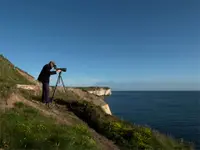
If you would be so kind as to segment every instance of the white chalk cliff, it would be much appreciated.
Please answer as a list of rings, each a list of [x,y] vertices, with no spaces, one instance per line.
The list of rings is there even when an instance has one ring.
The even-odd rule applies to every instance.
[[[98,96],[110,96],[112,94],[111,89],[103,88],[99,88],[101,89],[88,90],[89,93],[94,94]]]

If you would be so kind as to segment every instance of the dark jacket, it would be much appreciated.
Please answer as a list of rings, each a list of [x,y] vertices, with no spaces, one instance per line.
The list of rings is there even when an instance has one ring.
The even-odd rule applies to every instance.
[[[43,83],[49,83],[50,77],[50,75],[56,74],[56,71],[51,71],[50,72],[51,68],[50,64],[46,64],[46,66],[45,64],[41,71],[39,75],[37,80]]]

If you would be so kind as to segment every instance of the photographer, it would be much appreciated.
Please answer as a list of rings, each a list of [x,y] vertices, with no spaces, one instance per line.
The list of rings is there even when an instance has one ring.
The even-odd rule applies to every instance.
[[[50,76],[56,74],[58,71],[58,73],[62,71],[60,69],[56,69],[56,71],[51,71],[52,68],[55,68],[56,64],[55,66],[55,62],[51,61],[48,64],[44,65],[41,71],[37,80],[41,82],[42,84],[42,101],[46,103],[48,103],[52,100],[49,100],[49,86]]]

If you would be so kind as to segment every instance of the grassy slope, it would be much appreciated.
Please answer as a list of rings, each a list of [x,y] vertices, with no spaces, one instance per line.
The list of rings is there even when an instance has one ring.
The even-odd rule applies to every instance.
[[[17,72],[15,67],[10,61],[3,57],[3,55],[0,55],[0,65],[1,63],[0,68],[0,97],[5,97],[13,90],[14,90],[16,84],[33,84],[31,83],[25,78]]]
[[[16,67],[8,60],[1,55],[0,56],[0,64],[1,62],[0,69],[0,82],[13,84],[31,84],[30,82],[16,71]]]
[[[47,149],[51,150],[60,149],[74,150],[75,149],[79,150],[86,149],[94,150],[98,149],[96,142],[92,138],[92,137],[88,131],[87,127],[83,125],[69,126],[63,125],[59,125],[54,123],[55,121],[49,118],[42,116],[37,110],[24,105],[23,103],[16,103],[16,107],[13,109],[1,114],[0,127],[1,125],[0,144],[0,148],[17,149]]]
[[[38,111],[32,108],[27,107],[22,104],[18,104],[15,108],[11,110],[7,110],[6,112],[0,112],[0,148],[16,149],[75,149],[79,150],[84,149],[98,149],[97,143],[93,140],[86,127],[82,125],[72,127],[70,126],[56,125],[54,120],[41,115]],[[0,101],[4,100],[10,93],[18,91],[15,87],[16,84],[31,84],[29,81],[17,72],[14,65],[1,55],[0,56]]]
[[[60,93],[54,97],[58,100],[56,102],[61,105],[66,105],[70,111],[71,111],[77,116],[84,121],[92,128],[109,139],[115,142],[122,150],[126,150],[130,149],[134,150],[136,149],[161,150],[191,150],[193,149],[190,143],[186,143],[185,141],[178,140],[160,133],[148,127],[136,125],[119,119],[118,117],[108,115],[103,112],[101,108],[91,103],[84,101],[70,101],[70,97],[68,97]],[[42,95],[35,96],[31,95],[31,93],[24,92],[24,93],[28,99],[32,99],[39,100],[40,96]],[[60,98],[65,96],[65,99]]]
[[[98,132],[103,135],[115,142],[122,149],[134,149],[132,150],[139,149],[158,150],[162,149],[163,150],[186,150],[193,149],[189,143],[186,144],[185,142],[181,141],[179,141],[173,138],[160,133],[151,129],[152,128],[141,126],[135,125],[125,121],[121,120],[117,117],[108,115],[103,112],[101,108],[87,102],[82,102],[78,101],[70,103],[68,101],[60,99],[61,102],[62,100],[62,104],[66,104],[75,114],[83,120],[88,123],[89,126],[93,128]]]

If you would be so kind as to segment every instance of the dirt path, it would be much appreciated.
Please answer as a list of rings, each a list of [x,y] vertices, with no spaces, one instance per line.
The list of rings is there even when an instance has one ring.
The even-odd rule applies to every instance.
[[[28,100],[27,100],[23,97],[21,95],[11,94],[9,98],[7,100],[7,106],[5,107],[10,108],[12,108],[14,105],[14,103],[19,102],[23,102],[25,105],[30,106],[38,110],[45,116],[54,118],[57,122],[58,123],[66,124],[68,125],[72,125],[71,120],[67,117],[65,117],[63,113],[60,112],[54,108],[49,108],[42,103],[34,101]]]
[[[87,125],[89,130],[93,136],[94,140],[97,142],[101,149],[102,150],[119,150],[119,148],[110,140],[103,136],[99,134],[93,129],[89,127],[86,123],[81,120],[71,112],[66,110],[68,109],[66,107],[61,105],[57,105],[58,107],[52,104],[48,107],[44,104],[38,101],[30,100],[25,99],[23,96],[19,95],[12,93],[14,94],[11,94],[6,103],[8,103],[3,107],[7,108],[11,108],[14,107],[14,103],[18,102],[22,102],[26,105],[30,106],[40,111],[41,113],[42,114],[48,117],[51,117],[56,120],[56,123],[70,125],[80,124],[84,124]]]

